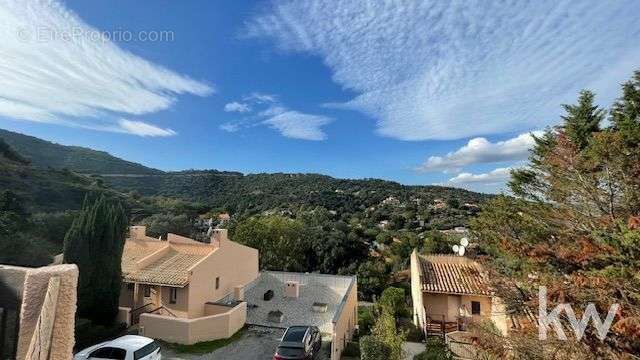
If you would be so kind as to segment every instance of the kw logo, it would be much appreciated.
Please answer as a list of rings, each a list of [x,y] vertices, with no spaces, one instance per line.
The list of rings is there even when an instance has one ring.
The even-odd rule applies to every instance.
[[[559,316],[564,309],[570,325],[573,329],[577,340],[581,340],[590,320],[593,319],[593,324],[597,332],[597,336],[601,341],[606,338],[615,316],[619,308],[619,304],[612,304],[603,323],[594,303],[589,303],[586,308],[579,322],[576,317],[575,313],[571,305],[567,303],[559,304],[549,313],[547,313],[547,288],[542,285],[539,289],[539,317],[538,322],[539,340],[547,340],[547,330],[549,326],[555,330],[557,338],[561,340],[568,340],[560,321]]]

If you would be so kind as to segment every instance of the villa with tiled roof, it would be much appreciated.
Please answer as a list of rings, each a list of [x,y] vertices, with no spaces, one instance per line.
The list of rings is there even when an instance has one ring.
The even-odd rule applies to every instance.
[[[507,318],[502,301],[493,292],[487,275],[481,265],[466,257],[454,255],[419,255],[415,249],[411,256],[411,286],[414,312],[414,323],[426,332],[444,333],[453,331],[464,330],[470,322],[478,322],[482,320],[491,320],[504,334],[508,333]]]
[[[189,344],[202,341],[229,337],[244,325],[246,318],[246,303],[242,301],[242,289],[258,277],[258,250],[228,240],[225,229],[215,229],[209,243],[204,243],[170,233],[165,241],[147,236],[145,227],[135,226],[130,228],[130,236],[125,243],[122,259],[122,272],[123,282],[120,298],[120,319],[131,325],[138,325],[146,336],[173,342]],[[223,298],[232,298],[238,301],[218,303]]]

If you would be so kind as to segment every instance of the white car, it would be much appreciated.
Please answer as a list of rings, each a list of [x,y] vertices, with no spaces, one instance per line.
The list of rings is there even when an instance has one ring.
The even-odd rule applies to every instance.
[[[113,340],[94,345],[79,352],[74,356],[74,360],[96,360],[100,359],[119,360],[161,360],[160,346],[153,339],[141,336],[133,335],[126,335]]]

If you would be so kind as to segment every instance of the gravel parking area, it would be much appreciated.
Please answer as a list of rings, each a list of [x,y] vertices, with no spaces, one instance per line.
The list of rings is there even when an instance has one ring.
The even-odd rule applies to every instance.
[[[177,354],[170,349],[162,348],[162,358],[168,360],[207,360],[211,359],[238,360],[271,360],[284,331],[279,329],[256,327],[249,327],[242,337],[238,340],[224,347],[207,354],[196,355],[192,354]],[[317,360],[322,360],[326,357],[320,356]],[[323,344],[323,347],[328,347],[328,344]]]

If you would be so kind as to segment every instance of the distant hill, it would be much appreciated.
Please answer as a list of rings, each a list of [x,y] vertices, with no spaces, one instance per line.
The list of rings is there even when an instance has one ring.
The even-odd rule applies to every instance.
[[[9,146],[4,140],[0,137],[0,190],[10,190],[21,198],[30,211],[39,212],[52,212],[79,209],[86,194],[95,191],[105,191],[99,179],[77,174],[68,170],[44,169],[32,166],[24,157]]]
[[[402,204],[416,204],[421,208],[427,206],[437,199],[459,203],[480,203],[492,196],[455,188],[436,186],[407,186],[394,182],[376,179],[351,180],[333,178],[329,176],[316,174],[286,174],[282,173],[245,175],[235,172],[193,171],[171,172],[160,175],[118,176],[103,176],[106,185],[120,191],[135,191],[144,196],[162,195],[202,203],[236,213],[255,213],[276,208],[322,207],[342,213],[356,213],[379,204],[389,197],[394,197]]]
[[[317,174],[248,174],[211,170],[191,170],[175,172],[164,172],[126,161],[102,152],[80,147],[60,145],[26,135],[0,130],[0,139],[4,139],[15,151],[8,150],[8,156],[22,160],[18,166],[28,176],[23,178],[5,173],[0,183],[9,189],[21,188],[31,183],[32,189],[27,192],[35,202],[51,209],[68,207],[75,208],[81,193],[94,186],[102,187],[123,193],[136,193],[143,196],[160,196],[180,199],[231,212],[237,215],[249,215],[276,209],[293,211],[303,208],[322,207],[340,214],[364,214],[371,208],[380,208],[385,199],[394,198],[391,213],[397,214],[405,212],[405,207],[426,215],[436,199],[451,203],[452,211],[430,215],[431,219],[443,227],[465,224],[468,217],[467,211],[456,211],[465,203],[479,204],[492,196],[455,188],[436,186],[406,186],[395,182],[376,179],[348,180]],[[99,178],[76,174],[99,174]]]
[[[146,167],[142,165],[115,157],[105,152],[82,147],[61,145],[34,137],[22,134],[0,129],[0,139],[2,139],[23,157],[29,160],[34,167],[42,169],[52,168],[57,169],[68,169],[78,173],[89,174],[159,174],[163,171]]]

